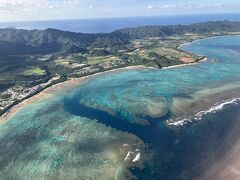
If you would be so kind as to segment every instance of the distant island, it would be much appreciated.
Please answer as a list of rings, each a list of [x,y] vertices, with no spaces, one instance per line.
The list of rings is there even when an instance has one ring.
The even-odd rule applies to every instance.
[[[9,28],[5,29],[0,29],[0,71],[1,75],[0,80],[0,115],[4,114],[13,106],[52,85],[73,78],[82,77],[96,73],[129,66],[143,65],[147,67],[161,68],[194,63],[204,59],[205,57],[194,55],[177,48],[182,44],[196,40],[216,36],[240,34],[240,22],[220,21],[213,21],[211,22],[201,23],[189,25],[149,26],[134,28],[123,29],[108,33],[90,34],[67,32],[54,29],[38,30],[26,30]]]

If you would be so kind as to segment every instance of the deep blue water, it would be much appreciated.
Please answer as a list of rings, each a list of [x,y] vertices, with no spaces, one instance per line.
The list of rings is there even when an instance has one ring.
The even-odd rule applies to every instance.
[[[202,120],[195,121],[184,126],[167,126],[167,120],[180,116],[181,112],[188,112],[190,108],[197,106],[198,111],[203,110],[209,110],[207,104],[212,101],[229,100],[240,96],[239,92],[240,84],[240,54],[239,50],[240,44],[240,36],[226,36],[197,41],[181,47],[185,50],[210,57],[208,61],[193,65],[170,69],[147,69],[124,70],[106,73],[91,78],[79,86],[74,88],[71,92],[65,93],[59,90],[53,97],[31,104],[23,108],[0,127],[0,178],[21,176],[26,178],[29,174],[33,177],[37,174],[41,177],[59,178],[60,172],[66,175],[69,171],[74,172],[67,176],[71,179],[75,176],[97,179],[98,175],[94,170],[103,171],[102,167],[108,168],[113,166],[110,156],[106,156],[106,151],[117,155],[123,143],[131,143],[137,146],[135,141],[138,136],[144,143],[146,151],[141,150],[142,156],[151,158],[144,163],[143,169],[132,168],[131,172],[139,179],[165,179],[169,180],[194,179],[199,176],[204,168],[217,162],[211,157],[222,156],[226,151],[220,151],[225,145],[225,139],[237,123],[240,115],[240,104],[239,100],[215,112],[210,112],[202,116]],[[113,143],[121,142],[120,146],[115,144],[114,151],[110,150]],[[219,92],[222,98],[214,99]],[[235,143],[227,142],[228,146]]]
[[[240,17],[240,14],[213,14],[209,15],[200,15],[170,16],[148,17],[138,17],[118,18],[114,18],[92,19],[68,20],[43,21],[29,22],[18,22],[0,23],[0,28],[12,27],[26,29],[42,29],[53,28],[63,30],[76,32],[93,33],[107,32],[111,32],[118,29],[125,28],[142,26],[151,25],[170,25],[181,24],[185,25],[189,24],[209,21],[224,20],[239,21]]]

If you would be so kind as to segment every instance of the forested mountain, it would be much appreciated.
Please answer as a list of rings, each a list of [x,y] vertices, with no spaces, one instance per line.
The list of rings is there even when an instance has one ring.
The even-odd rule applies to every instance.
[[[31,54],[40,54],[58,52],[79,52],[86,51],[86,48],[90,46],[99,47],[104,47],[113,46],[117,44],[123,44],[127,43],[125,39],[120,34],[119,32],[117,37],[112,34],[90,34],[78,33],[56,30],[57,29],[37,30],[33,30],[11,29],[0,29],[0,54],[10,55]]]
[[[88,34],[82,33],[77,33],[58,30],[54,29],[38,30],[5,29],[0,29],[0,54],[5,55],[39,54],[59,52],[65,52],[70,53],[87,51],[87,48],[113,48],[123,49],[125,45],[134,39],[149,37],[157,37],[175,35],[181,35],[187,33],[195,33],[199,34],[216,32],[220,33],[231,32],[240,32],[240,22],[220,21],[211,22],[201,23],[189,25],[152,26],[148,26],[135,28],[128,28],[115,31],[111,33]]]
[[[115,31],[115,33],[122,33],[129,36],[129,38],[134,39],[149,37],[172,36],[170,35],[182,35],[188,33],[193,33],[200,34],[218,32],[218,33],[233,32],[240,32],[240,22],[222,21],[209,21],[209,22],[193,24],[189,25],[179,25],[159,26],[146,26],[135,28],[128,28]]]

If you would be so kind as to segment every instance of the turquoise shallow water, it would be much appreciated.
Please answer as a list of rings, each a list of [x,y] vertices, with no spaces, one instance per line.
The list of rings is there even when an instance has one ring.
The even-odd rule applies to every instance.
[[[50,99],[31,104],[23,108],[7,122],[0,127],[0,141],[1,145],[0,156],[0,179],[9,179],[21,176],[25,179],[37,175],[43,179],[66,177],[73,179],[80,177],[95,179],[99,176],[99,172],[114,166],[115,158],[109,154],[119,154],[119,144],[132,144],[134,149],[142,148],[141,139],[147,146],[152,158],[151,162],[146,162],[144,170],[132,169],[132,173],[139,178],[172,179],[178,179],[192,176],[191,171],[196,171],[188,167],[194,167],[201,156],[196,157],[201,147],[206,147],[213,142],[212,149],[202,149],[204,157],[211,152],[215,151],[219,146],[218,139],[224,135],[234,122],[234,117],[230,121],[228,117],[239,116],[239,103],[234,104],[215,114],[207,114],[201,122],[192,123],[183,128],[166,126],[165,121],[179,115],[175,110],[187,112],[189,108],[181,108],[187,103],[196,103],[199,111],[209,107],[197,101],[201,94],[210,101],[216,93],[216,87],[218,94],[223,89],[229,88],[222,93],[220,101],[224,99],[226,93],[226,99],[233,98],[238,94],[237,88],[240,84],[240,36],[226,36],[216,38],[201,40],[182,46],[184,50],[209,57],[208,61],[193,65],[161,70],[155,69],[123,70],[103,74],[92,78],[70,92],[66,94],[59,92]],[[233,85],[235,86],[234,96],[227,94]],[[206,131],[210,137],[213,128],[216,132],[207,141]],[[195,144],[196,140],[202,143]],[[127,163],[123,162],[123,166]]]
[[[78,100],[83,104],[90,107],[98,108],[121,117],[126,120],[136,121],[136,119],[145,115],[151,116],[158,108],[165,109],[172,113],[173,98],[180,97],[192,98],[196,92],[203,91],[210,88],[223,87],[224,84],[230,84],[232,81],[239,85],[240,71],[239,72],[240,64],[240,53],[239,49],[240,40],[240,36],[226,36],[228,37],[223,37],[199,41],[195,42],[190,45],[181,46],[184,50],[195,53],[207,56],[210,60],[194,65],[170,69],[158,70],[149,69],[141,70],[128,70],[109,74],[105,74],[93,80],[78,88],[72,93],[73,99]],[[164,112],[159,112],[160,114],[164,114]]]

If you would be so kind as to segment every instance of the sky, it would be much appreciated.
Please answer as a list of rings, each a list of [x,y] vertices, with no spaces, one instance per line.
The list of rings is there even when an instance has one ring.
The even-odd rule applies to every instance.
[[[240,0],[0,0],[0,21],[24,21],[45,20],[68,19],[85,19],[94,18],[117,17],[148,16],[155,16],[178,15],[204,14],[231,13],[240,13]]]

